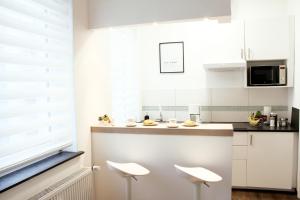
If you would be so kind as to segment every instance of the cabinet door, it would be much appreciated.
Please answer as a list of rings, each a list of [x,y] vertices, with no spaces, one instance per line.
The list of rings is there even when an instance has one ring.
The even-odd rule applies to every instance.
[[[208,27],[207,28],[208,35],[206,44],[207,48],[205,49],[204,56],[206,63],[222,63],[240,61],[244,58],[244,54],[243,50],[244,46],[244,21],[233,21],[230,23],[220,23],[214,24]]]
[[[246,178],[247,172],[246,174],[247,165],[247,161],[245,160],[233,160],[232,167],[232,186],[241,187],[245,187],[246,185]]]
[[[247,146],[248,144],[248,132],[234,132],[233,139],[233,146]]]
[[[258,60],[281,59],[288,59],[290,55],[290,21],[288,17],[282,17],[280,18],[265,19],[253,20],[249,20],[245,22],[245,52],[248,60]]]
[[[254,132],[256,133],[249,133],[249,139],[247,167],[247,186],[252,187],[270,188],[287,189],[292,189],[293,165],[293,157],[294,137],[294,133]]]

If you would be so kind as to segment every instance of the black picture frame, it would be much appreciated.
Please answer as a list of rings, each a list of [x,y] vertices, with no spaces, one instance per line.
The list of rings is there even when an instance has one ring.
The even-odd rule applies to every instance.
[[[180,42],[167,42],[159,43],[159,57],[160,69],[160,73],[183,73],[185,72],[184,49],[184,42],[182,41],[178,41]],[[182,49],[182,60],[180,60],[180,69],[176,69],[172,70],[168,69],[165,69],[164,62],[165,62],[162,57],[164,56],[162,55],[169,52],[163,52],[163,46],[166,45],[174,45],[174,48],[178,48],[178,44],[180,44],[180,46]],[[176,62],[178,62],[177,60]]]

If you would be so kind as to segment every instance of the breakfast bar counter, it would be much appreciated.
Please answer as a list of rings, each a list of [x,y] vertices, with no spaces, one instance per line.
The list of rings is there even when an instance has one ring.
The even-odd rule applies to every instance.
[[[215,136],[232,136],[233,134],[233,126],[230,124],[201,124],[197,126],[193,127],[186,127],[182,125],[179,125],[178,128],[168,128],[166,123],[162,123],[155,126],[145,126],[141,123],[137,123],[136,127],[126,127],[126,125],[112,126],[95,126],[91,127],[91,132],[94,133],[120,133],[143,134],[150,134],[173,135],[192,135]]]
[[[108,160],[121,163],[137,163],[150,170],[150,174],[143,177],[138,177],[138,182],[132,181],[133,187],[132,195],[134,199],[145,200],[163,200],[170,199],[174,200],[193,199],[193,184],[184,178],[180,177],[174,165],[189,167],[202,167],[214,172],[222,177],[222,181],[210,184],[210,187],[202,186],[202,195],[203,199],[212,200],[231,200],[232,155],[233,126],[230,124],[200,124],[195,127],[186,127],[181,124],[176,128],[168,128],[166,123],[160,123],[156,126],[145,126],[139,123],[134,127],[126,127],[126,125],[103,126],[99,124],[91,127],[92,149],[92,165],[101,166],[101,171],[94,173],[97,187],[96,192],[99,199],[111,199],[113,200],[124,199],[124,192],[125,182],[123,178],[108,168],[106,161]]]

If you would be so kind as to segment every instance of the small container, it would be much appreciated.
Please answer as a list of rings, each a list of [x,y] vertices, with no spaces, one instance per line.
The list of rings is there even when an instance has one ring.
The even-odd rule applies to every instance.
[[[270,116],[270,127],[275,127],[275,123],[276,125],[275,121],[275,117],[274,116]]]
[[[170,119],[169,120],[169,124],[173,124],[171,125],[175,124],[176,125],[177,124],[177,120],[174,118]]]
[[[272,108],[271,106],[264,106],[263,114],[267,116],[267,120],[269,123],[270,119],[270,115]]]
[[[150,118],[148,114],[148,113],[144,116],[144,120],[149,120]]]
[[[167,127],[172,128],[177,128],[178,127],[177,122],[177,120],[173,118],[171,119],[169,119],[167,126]]]
[[[278,115],[277,114],[272,112],[271,114],[270,112],[270,127],[271,125],[271,117],[275,118],[274,119],[274,127],[278,125],[277,122],[278,124],[277,120],[278,122]]]
[[[288,119],[286,118],[281,118],[280,122],[281,120],[281,125],[282,127],[286,127],[287,125],[287,123]]]

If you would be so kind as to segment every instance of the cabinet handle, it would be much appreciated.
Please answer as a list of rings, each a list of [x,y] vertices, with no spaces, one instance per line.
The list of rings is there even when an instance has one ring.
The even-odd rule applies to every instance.
[[[250,144],[252,147],[253,143],[253,135],[250,135]]]
[[[241,59],[244,59],[244,49],[241,49]]]

